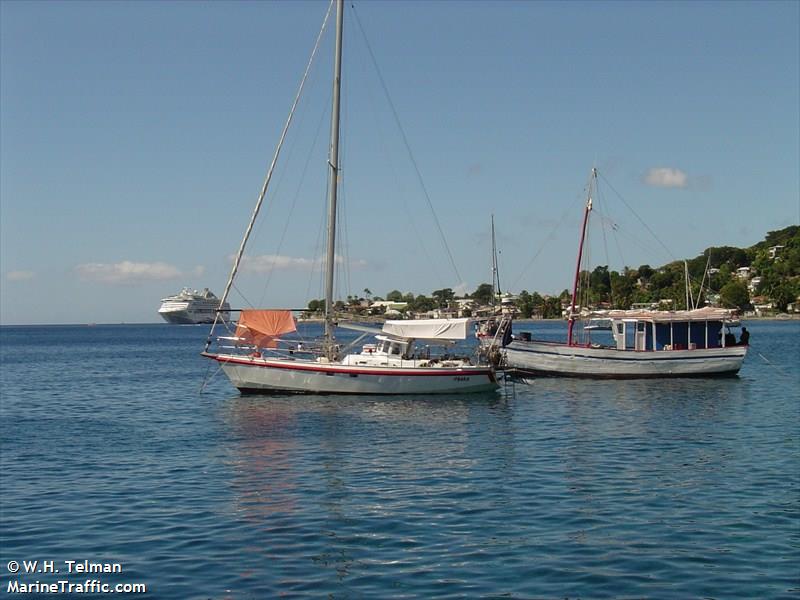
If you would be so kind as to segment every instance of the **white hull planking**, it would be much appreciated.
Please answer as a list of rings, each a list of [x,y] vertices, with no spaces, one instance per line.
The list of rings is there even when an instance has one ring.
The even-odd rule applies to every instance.
[[[508,367],[528,372],[548,375],[605,378],[686,377],[690,376],[735,375],[740,369],[747,350],[747,346],[688,350],[650,351],[619,350],[611,348],[595,348],[543,342],[515,341],[505,348]]]
[[[221,363],[221,367],[235,387],[244,392],[283,392],[306,393],[361,394],[448,394],[492,391],[499,387],[493,370],[488,367],[474,367],[452,368],[447,367],[429,368],[372,367],[366,366],[355,367],[345,366],[337,363],[327,364],[308,360],[271,359],[230,355],[205,354]]]

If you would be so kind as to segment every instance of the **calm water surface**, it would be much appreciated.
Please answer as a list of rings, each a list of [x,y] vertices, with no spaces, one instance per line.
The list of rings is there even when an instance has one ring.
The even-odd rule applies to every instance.
[[[219,374],[201,396],[198,391],[204,376],[216,368],[198,355],[208,330],[189,326],[1,327],[0,584],[4,595],[9,582],[85,581],[86,575],[64,575],[64,561],[118,562],[123,573],[91,576],[110,583],[146,583],[149,597],[166,599],[308,597],[355,598],[800,598],[800,322],[751,322],[752,350],[738,379],[615,382],[539,379],[515,385],[509,394],[425,398],[240,397]],[[11,561],[53,560],[60,573],[9,574],[7,564]],[[535,323],[526,329],[545,336],[562,323]]]

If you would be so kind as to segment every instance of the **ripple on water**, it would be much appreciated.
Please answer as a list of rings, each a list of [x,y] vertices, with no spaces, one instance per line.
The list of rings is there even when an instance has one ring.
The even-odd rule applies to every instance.
[[[515,397],[427,398],[239,397],[218,379],[199,397],[196,392],[208,366],[196,355],[206,332],[198,328],[3,328],[0,463],[2,470],[0,553],[4,560],[31,558],[113,560],[123,563],[126,581],[144,581],[158,598],[364,597],[669,598],[788,598],[799,594],[800,534],[799,409],[795,343],[799,326],[756,323],[747,326],[772,365],[749,357],[739,379],[648,382],[596,382],[544,379],[516,385]],[[41,369],[43,354],[54,368]]]

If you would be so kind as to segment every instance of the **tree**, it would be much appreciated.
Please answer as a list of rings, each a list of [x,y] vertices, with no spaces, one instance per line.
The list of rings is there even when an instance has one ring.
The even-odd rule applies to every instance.
[[[398,290],[393,290],[386,294],[386,301],[398,302],[403,300],[403,293]]]
[[[409,308],[414,311],[423,312],[430,311],[437,308],[437,304],[435,300],[424,295],[418,295],[409,302]]]
[[[439,307],[445,307],[455,298],[455,294],[451,288],[446,288],[434,291],[432,294],[433,298],[438,302]]]
[[[533,298],[525,289],[518,295],[517,306],[520,312],[520,316],[525,319],[531,318],[534,310]]]
[[[308,306],[308,310],[313,313],[320,312],[324,312],[325,304],[324,300],[312,299],[314,300],[309,301]]]
[[[633,302],[635,279],[631,276],[620,275],[615,271],[611,271],[611,295],[615,308],[620,308],[625,309],[629,308]]]
[[[561,301],[559,297],[552,296],[552,297],[545,298],[542,307],[542,317],[546,319],[557,318],[561,318],[562,314]]]
[[[596,303],[609,301],[611,289],[611,283],[609,271],[607,266],[597,266],[590,275],[589,279],[590,297],[591,301]]]
[[[723,305],[728,308],[733,308],[744,309],[749,303],[749,294],[746,284],[740,281],[731,281],[723,286],[720,292],[720,300]]]
[[[493,285],[486,283],[481,283],[475,291],[471,296],[478,304],[483,305],[487,305],[491,303],[493,299]]]
[[[637,270],[638,276],[642,278],[645,281],[649,280],[654,273],[654,271],[650,265],[645,264],[640,266]]]
[[[789,303],[793,302],[797,297],[796,291],[790,283],[786,282],[775,287],[772,294],[772,299],[775,305],[781,312],[785,312]]]

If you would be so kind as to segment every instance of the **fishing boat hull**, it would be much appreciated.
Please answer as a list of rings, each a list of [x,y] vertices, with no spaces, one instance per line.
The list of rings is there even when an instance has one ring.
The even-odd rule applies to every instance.
[[[507,367],[526,373],[540,375],[597,378],[657,378],[737,375],[747,351],[747,346],[737,346],[701,349],[652,351],[619,350],[612,348],[600,348],[533,341],[515,341],[505,348]]]
[[[474,393],[492,391],[499,387],[492,367],[436,367],[432,368],[412,367],[353,367],[336,363],[322,363],[310,360],[271,359],[267,358],[205,353],[204,355],[217,361],[234,386],[243,393],[308,393],[325,394],[410,395]]]

